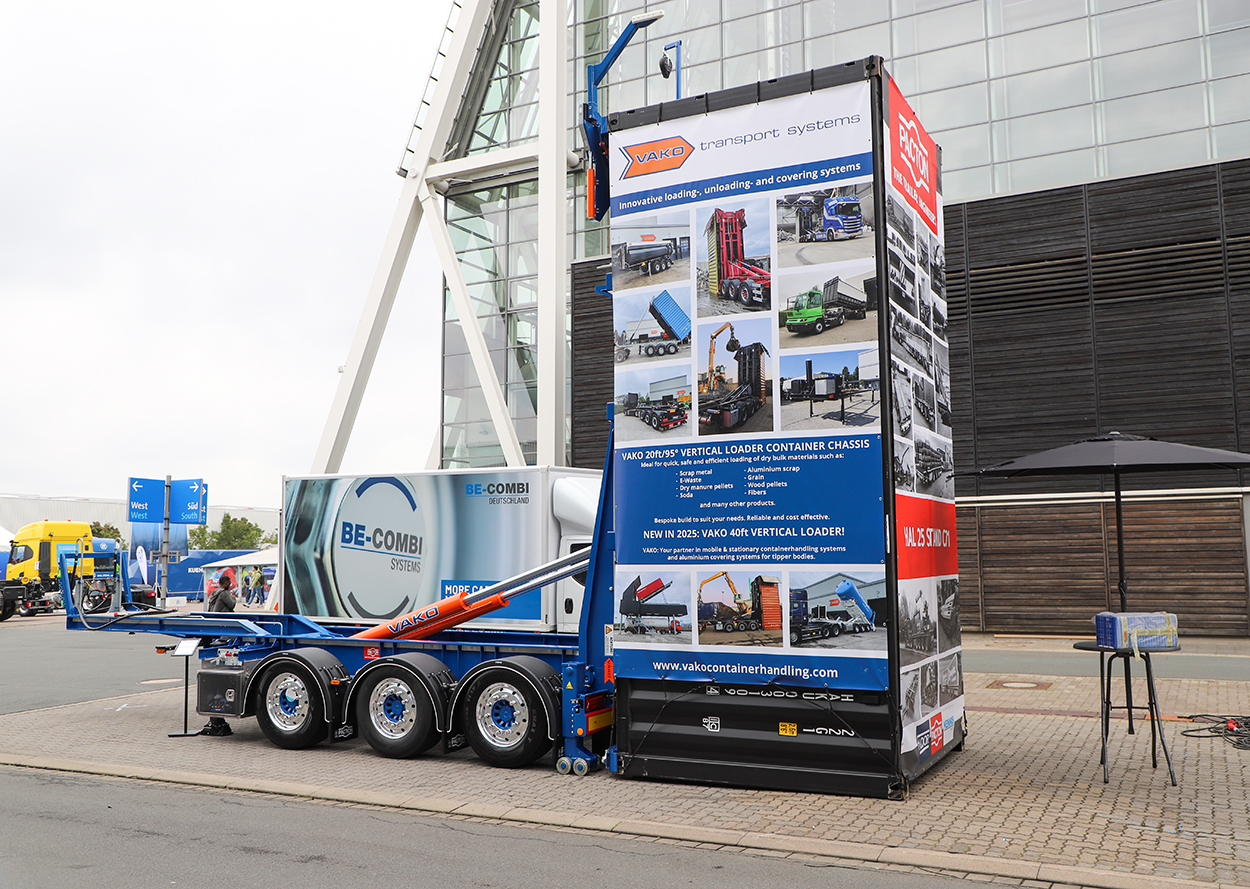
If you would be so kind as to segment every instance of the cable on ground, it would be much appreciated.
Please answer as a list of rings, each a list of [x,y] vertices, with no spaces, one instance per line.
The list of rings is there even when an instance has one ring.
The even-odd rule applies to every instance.
[[[1193,737],[1220,737],[1236,748],[1242,750],[1250,750],[1250,716],[1233,716],[1210,714],[1196,714],[1185,718],[1194,722],[1207,724],[1182,731],[1182,735]]]

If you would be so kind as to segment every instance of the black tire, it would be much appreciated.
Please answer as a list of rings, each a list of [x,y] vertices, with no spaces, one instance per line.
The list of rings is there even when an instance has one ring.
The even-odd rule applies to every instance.
[[[16,602],[6,599],[0,607],[0,622],[4,621],[12,617],[16,610]]]
[[[737,294],[737,298],[740,304],[747,307],[751,306],[753,301],[752,298],[750,285],[745,282],[740,282]]]
[[[380,667],[365,677],[364,685],[360,688],[355,706],[357,725],[363,737],[378,754],[390,758],[408,758],[427,751],[440,739],[435,727],[434,711],[427,690],[409,671],[395,666]]]
[[[827,229],[825,232],[825,238],[827,242],[833,242],[835,239],[835,232],[831,229]]]
[[[840,635],[841,631],[841,626],[837,624],[832,624],[830,627],[830,633],[832,637],[836,637]]]
[[[551,739],[547,737],[547,719],[539,693],[510,672],[491,670],[477,676],[471,681],[461,705],[461,718],[466,739],[479,758],[493,766],[503,768],[519,768],[530,764],[551,747]]]
[[[676,354],[678,350],[678,346],[673,343],[669,343],[666,348],[667,353],[671,355]]]
[[[306,669],[299,666],[280,664],[266,670],[260,682],[256,710],[257,721],[263,733],[274,745],[286,749],[303,749],[314,745],[328,737],[328,725],[325,719],[320,690]]]
[[[654,357],[654,346],[649,344],[643,347],[643,352],[646,357]]]
[[[791,630],[789,634],[790,642],[791,645],[798,645],[800,638],[800,633],[796,630]]]
[[[719,296],[721,300],[730,300],[734,298],[734,294],[732,289],[731,282],[723,279],[720,283]]]
[[[820,334],[825,328],[823,320],[818,320],[813,323],[812,330],[814,334]]]

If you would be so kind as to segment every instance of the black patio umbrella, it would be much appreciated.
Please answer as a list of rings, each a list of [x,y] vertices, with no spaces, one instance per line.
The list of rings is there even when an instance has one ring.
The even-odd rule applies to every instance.
[[[1231,469],[1250,469],[1250,455],[1234,451],[1194,446],[1112,431],[1108,434],[1011,460],[972,472],[967,475],[1007,478],[1026,475],[1113,474],[1114,480],[1119,571],[1118,587],[1122,612],[1127,611],[1127,584],[1125,573],[1121,480],[1122,473],[1162,472],[1220,468]]]

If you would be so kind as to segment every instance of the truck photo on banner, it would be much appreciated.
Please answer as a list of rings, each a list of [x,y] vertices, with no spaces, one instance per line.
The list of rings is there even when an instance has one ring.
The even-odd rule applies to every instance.
[[[692,233],[692,247],[682,280],[667,266],[661,285],[647,275],[615,276],[612,297],[616,345],[614,478],[617,612],[611,631],[618,691],[618,741],[622,772],[722,782],[892,796],[962,738],[962,683],[959,659],[949,405],[937,150],[874,57],[858,62],[686,101],[612,116],[612,242],[624,244],[662,219],[667,231]],[[683,340],[635,362],[637,318],[645,322],[659,290],[679,305]]]

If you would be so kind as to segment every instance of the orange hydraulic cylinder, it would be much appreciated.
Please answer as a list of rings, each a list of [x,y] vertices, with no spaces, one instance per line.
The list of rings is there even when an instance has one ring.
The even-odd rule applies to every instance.
[[[358,639],[421,639],[506,606],[508,602],[505,593],[499,593],[471,603],[465,601],[470,594],[466,592],[440,601],[424,608],[407,613],[392,621],[367,628],[351,637]]]

